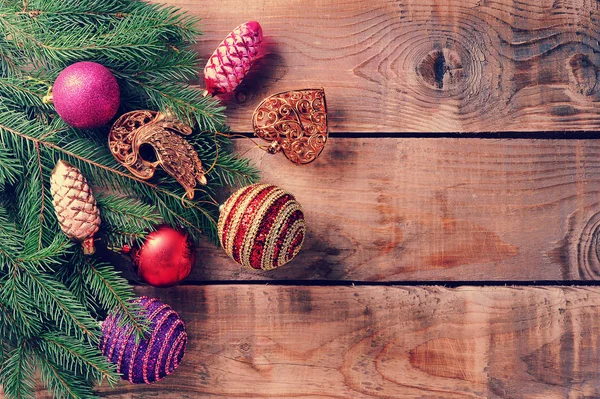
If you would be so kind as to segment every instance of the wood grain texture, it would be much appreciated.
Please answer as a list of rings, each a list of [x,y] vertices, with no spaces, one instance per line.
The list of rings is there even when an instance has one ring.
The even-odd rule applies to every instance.
[[[251,113],[262,98],[279,91],[323,86],[326,90],[332,132],[444,132],[560,130],[597,130],[600,125],[600,43],[600,4],[594,0],[378,0],[319,1],[262,0],[243,2],[236,0],[165,0],[167,4],[174,5],[203,18],[202,27],[205,33],[197,47],[203,59],[207,59],[222,39],[237,25],[256,18],[263,25],[265,37],[264,56],[233,98],[226,101],[231,125],[235,131],[251,131]]]
[[[598,358],[600,354],[600,288],[470,288],[448,289],[435,287],[296,287],[254,286],[207,286],[165,290],[143,289],[140,293],[159,296],[178,310],[187,324],[189,337],[187,352],[178,371],[160,383],[150,386],[134,386],[124,383],[114,390],[102,390],[107,398],[281,398],[314,399],[423,398],[588,399],[600,397]]]
[[[600,280],[600,260],[597,249],[600,226],[600,142],[593,140],[499,140],[463,139],[333,139],[317,161],[307,166],[293,166],[282,154],[270,155],[253,148],[247,154],[262,171],[263,181],[281,186],[294,194],[303,207],[307,221],[307,237],[302,250],[293,262],[277,270],[266,272],[247,270],[230,260],[221,249],[205,242],[199,250],[196,265],[188,282],[219,280],[344,280],[377,281]],[[243,139],[237,149],[245,153],[252,145]]]

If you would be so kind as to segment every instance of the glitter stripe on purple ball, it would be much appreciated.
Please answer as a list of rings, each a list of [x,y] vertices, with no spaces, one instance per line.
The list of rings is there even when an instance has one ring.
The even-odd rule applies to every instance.
[[[182,358],[185,352],[186,345],[187,341],[187,335],[184,331],[184,333],[178,336],[175,341],[167,359],[165,366],[167,375],[169,375],[176,369]]]
[[[148,318],[152,333],[149,339],[140,340],[136,345],[133,326],[127,325],[119,328],[120,316],[113,314],[109,315],[102,326],[103,336],[100,342],[102,352],[109,360],[117,365],[118,372],[122,373],[122,378],[134,383],[145,383],[149,384],[160,380],[174,371],[183,357],[187,340],[185,325],[176,312],[169,306],[157,300],[146,297],[141,297],[136,300],[142,307]]]
[[[123,357],[125,353],[126,346],[128,345],[129,341],[135,330],[133,326],[131,326],[125,335],[125,340],[124,338],[123,343],[121,346],[118,357],[116,361],[117,369],[117,373],[121,373],[122,361]]]
[[[145,354],[143,358],[142,368],[143,372],[143,378],[146,383],[150,383],[151,382],[148,377],[148,373],[149,369],[153,370],[156,365],[157,356],[160,349],[160,345],[156,341],[162,337],[162,341],[163,345],[166,344],[165,337],[158,334],[164,334],[163,327],[168,318],[172,315],[177,315],[175,311],[169,310],[164,313],[156,324],[153,328],[153,332],[148,345],[148,349]],[[151,357],[154,361],[154,366],[153,368],[153,364],[149,364]]]
[[[174,340],[174,336],[176,329],[184,323],[180,320],[176,320],[178,321],[172,325],[167,334],[158,356],[157,359],[157,365],[155,368],[155,379],[159,379],[159,370],[167,368],[167,364],[165,355],[167,355],[166,350],[174,345],[170,343]],[[177,335],[181,337],[181,334]],[[163,359],[165,360],[163,363]]]

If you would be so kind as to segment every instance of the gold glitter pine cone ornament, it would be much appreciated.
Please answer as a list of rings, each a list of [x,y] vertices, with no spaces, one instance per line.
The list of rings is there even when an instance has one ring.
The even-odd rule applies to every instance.
[[[284,265],[290,261],[299,253],[305,237],[306,227],[303,211],[293,195],[276,186],[267,184],[255,184],[243,188],[232,194],[222,207],[218,223],[218,233],[221,245],[228,255],[238,263],[248,268],[254,269],[271,270]]]
[[[262,101],[254,111],[252,122],[255,135],[271,143],[268,152],[274,154],[281,151],[292,162],[300,165],[309,163],[315,160],[323,150],[328,138],[328,125],[325,92],[323,88],[320,89],[308,89],[289,91],[273,94]]]
[[[100,213],[90,187],[85,177],[79,169],[65,161],[59,159],[51,175],[50,186],[55,212],[62,231],[72,240],[82,242],[83,252],[88,255],[95,253],[94,240],[94,234],[98,231],[101,222]]]
[[[138,110],[123,114],[112,126],[109,135],[109,147],[115,159],[128,169],[132,174],[141,179],[147,180],[153,177],[156,170],[159,165],[183,186],[189,199],[194,199],[194,190],[197,184],[206,185],[207,182],[202,164],[197,153],[190,143],[185,140],[181,135],[190,135],[193,129],[171,115],[147,110]],[[156,162],[144,159],[140,151],[143,145],[152,146],[157,158]]]

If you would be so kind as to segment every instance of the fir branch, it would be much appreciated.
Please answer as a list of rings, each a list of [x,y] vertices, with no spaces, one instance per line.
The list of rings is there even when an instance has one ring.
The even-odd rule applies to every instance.
[[[109,248],[121,248],[124,244],[133,245],[131,244],[141,245],[148,232],[152,231],[162,221],[156,206],[152,206],[130,197],[123,197],[112,194],[101,193],[97,193],[96,198],[104,223],[102,224],[100,232]]]
[[[245,161],[232,154],[229,139],[215,133],[226,130],[222,104],[186,84],[197,75],[198,57],[191,45],[200,33],[196,27],[197,19],[174,8],[132,0],[5,0],[0,3],[0,189],[0,270],[0,380],[9,381],[21,397],[27,397],[33,372],[32,363],[37,363],[43,381],[57,397],[92,397],[92,379],[105,377],[114,380],[112,371],[95,346],[100,331],[94,317],[103,315],[112,309],[121,315],[122,322],[135,327],[139,339],[149,329],[141,307],[130,300],[135,296],[128,283],[109,265],[84,255],[60,231],[50,197],[49,178],[56,161],[63,159],[75,165],[95,187],[106,187],[136,200],[114,195],[96,194],[103,218],[100,238],[112,244],[140,239],[160,221],[186,229],[197,241],[203,232],[215,241],[218,206],[213,197],[217,188],[226,184],[249,184],[257,179],[257,171]],[[106,145],[105,133],[70,128],[57,116],[54,107],[41,101],[60,71],[68,64],[84,60],[100,62],[115,74],[121,87],[121,112],[140,107],[174,113],[183,121],[196,128],[190,139],[208,171],[209,185],[196,190],[196,199],[189,200],[181,186],[171,177],[159,170],[151,181],[136,178],[115,160]],[[6,374],[18,367],[20,357],[30,359],[22,373]]]
[[[177,48],[173,46],[165,49],[165,51],[158,57],[134,63],[124,63],[121,65],[113,65],[112,70],[113,74],[125,82],[131,77],[135,77],[150,82],[172,81],[184,82],[193,79],[197,76],[198,64],[197,54],[193,51]]]
[[[18,109],[23,109],[27,107],[34,107],[40,111],[51,112],[53,111],[52,106],[43,102],[43,96],[45,95],[48,88],[47,84],[32,77],[23,79],[18,77],[2,77],[0,80],[0,91],[5,99],[5,104],[9,102]]]
[[[22,248],[23,242],[23,236],[15,223],[11,219],[6,208],[0,204],[0,270],[4,270],[8,265],[16,260],[17,255],[16,253]]]
[[[58,364],[43,351],[39,349],[34,351],[42,381],[47,388],[53,393],[55,397],[62,398],[70,398],[74,399],[87,398],[96,398],[97,396],[90,394],[90,384],[78,374],[73,374],[72,371]]]
[[[224,107],[209,96],[203,96],[201,91],[186,84],[176,82],[147,80],[144,76],[132,77],[125,82],[125,95],[141,98],[148,108],[155,109],[157,108],[164,112],[172,112],[182,121],[191,126],[196,126],[202,131],[218,132],[224,130]]]
[[[82,261],[82,256],[81,251],[76,251],[68,260],[69,267],[64,267],[58,270],[55,275],[67,288],[79,302],[87,309],[88,309],[91,315],[96,318],[100,307],[97,302],[85,280],[83,273],[86,266]]]
[[[0,375],[0,384],[2,385],[4,396],[8,399],[35,399],[35,366],[32,360],[30,348],[27,341],[21,341],[17,346],[9,355],[8,359],[3,363]]]
[[[69,332],[80,338],[84,338],[92,342],[97,342],[99,338],[99,328],[95,321],[90,317],[89,313],[82,305],[63,284],[48,275],[39,273],[33,270],[27,270],[22,274],[24,281],[32,297],[28,300],[38,304],[40,310],[62,330]]]
[[[168,26],[176,30],[177,34],[171,40],[194,42],[201,33],[197,28],[198,19],[188,14],[182,13],[175,7],[143,2],[134,2],[114,0],[90,0],[83,2],[72,0],[68,0],[58,3],[54,1],[40,0],[34,0],[29,3],[27,8],[16,12],[17,15],[26,15],[34,18],[44,24],[49,24],[53,27],[57,24],[74,25],[90,25],[97,26],[109,23],[108,27],[112,27],[111,23],[116,23],[124,19],[135,20],[140,28],[147,27]]]
[[[18,263],[23,264],[28,264],[30,268],[34,268],[37,270],[52,271],[52,266],[55,265],[57,266],[62,264],[64,260],[64,256],[71,251],[73,247],[73,243],[66,238],[63,234],[57,234],[49,245],[42,247],[38,250],[33,251],[31,248],[25,248],[23,252],[17,260]]]
[[[28,338],[39,334],[42,329],[42,319],[36,309],[36,304],[32,303],[31,293],[25,283],[24,273],[18,268],[13,268],[12,272],[2,280],[2,289],[0,292],[0,303],[4,304],[4,311],[14,322],[14,332],[19,336]]]
[[[122,326],[127,324],[133,327],[138,338],[144,338],[149,331],[148,321],[143,315],[142,309],[138,303],[131,301],[135,296],[131,287],[125,279],[121,277],[119,272],[115,271],[109,264],[98,262],[86,257],[85,262],[87,267],[82,271],[82,275],[90,289],[98,299],[101,305],[106,309],[111,309],[116,315],[120,317],[120,322]]]
[[[18,181],[19,175],[23,172],[23,167],[19,161],[13,157],[11,152],[5,147],[0,145],[0,186],[4,186],[6,184],[14,184]]]
[[[55,219],[50,206],[46,199],[49,195],[49,188],[44,184],[42,160],[38,143],[34,143],[34,149],[32,157],[28,163],[33,166],[27,169],[24,175],[25,179],[16,186],[16,198],[18,205],[18,216],[21,227],[24,232],[23,252],[30,254],[42,250],[44,246],[56,243],[57,235],[56,223],[52,224]],[[57,249],[66,247],[66,244],[57,244],[59,245],[51,247]],[[64,236],[60,235],[65,243]]]
[[[119,229],[127,230],[133,227],[137,231],[149,230],[156,226],[161,221],[157,213],[155,206],[148,205],[134,198],[128,197],[124,197],[113,194],[105,193],[97,193],[95,196],[102,215],[103,221],[109,225]]]
[[[74,338],[57,332],[49,332],[41,335],[37,341],[37,348],[56,364],[62,365],[64,369],[69,370],[74,373],[85,376],[86,379],[99,381],[106,380],[112,386],[118,382],[119,378],[115,366],[111,363],[94,348],[89,346]]]
[[[26,61],[18,47],[14,42],[8,40],[4,37],[0,37],[0,68],[1,76],[9,77],[19,75],[22,73],[22,66]]]
[[[193,41],[198,32],[194,27],[196,19],[189,17],[180,17],[176,10],[165,7],[147,6],[145,10],[141,8],[128,14],[116,13],[112,23],[75,23],[63,9],[61,18],[56,18],[56,10],[53,14],[40,9],[16,12],[8,7],[0,8],[0,30],[5,36],[20,37],[22,51],[32,59],[39,62],[39,66],[64,66],[83,59],[100,61],[110,68],[112,62],[130,62],[153,57],[159,52],[166,48],[165,44],[181,44]],[[162,20],[156,19],[156,12],[164,14]],[[88,20],[95,14],[85,14]],[[76,17],[82,22],[83,13]],[[144,17],[149,15],[154,15],[153,19]],[[167,18],[172,14],[175,18]]]
[[[40,202],[39,223],[43,226],[44,219],[45,203],[46,198],[44,185],[43,178],[43,169],[40,150],[39,143],[36,143],[35,146],[36,151],[37,161],[38,170],[40,178],[40,198]],[[38,251],[42,249],[43,241],[42,243],[43,237],[43,228],[38,233]]]
[[[96,148],[90,145],[83,146],[85,139],[71,140],[67,144],[64,135],[59,145],[47,139],[39,138],[40,132],[35,129],[36,124],[31,122],[25,126],[21,125],[18,113],[7,111],[0,115],[0,141],[16,146],[23,145],[20,141],[2,134],[7,132],[27,142],[31,146],[39,145],[60,154],[64,158],[76,164],[83,172],[89,176],[106,177],[105,183],[112,182],[118,182],[122,183],[121,187],[135,187],[136,193],[152,202],[157,203],[161,217],[171,224],[189,229],[194,238],[199,239],[204,229],[214,241],[216,237],[215,233],[216,223],[215,211],[210,211],[199,205],[197,201],[188,200],[180,189],[168,190],[159,185],[138,178],[128,173],[118,170],[116,166],[107,166],[107,162],[114,164],[114,159],[100,156],[96,153],[91,153],[91,149]],[[86,151],[89,158],[78,154],[68,148]],[[10,127],[7,123],[17,123],[17,128]],[[37,127],[43,131],[47,129],[40,123]],[[123,180],[118,178],[123,178],[130,183],[123,184]],[[100,170],[110,173],[99,174]],[[22,131],[16,130],[21,127]],[[87,164],[87,168],[82,165]]]

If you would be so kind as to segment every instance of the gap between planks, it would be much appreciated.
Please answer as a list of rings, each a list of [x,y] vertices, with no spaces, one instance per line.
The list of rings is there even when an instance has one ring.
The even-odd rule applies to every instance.
[[[329,138],[342,139],[381,138],[408,139],[418,138],[427,139],[447,138],[478,139],[509,139],[532,140],[585,140],[600,139],[600,131],[535,131],[531,132],[523,131],[503,131],[499,132],[471,132],[467,134],[458,132],[338,132],[329,134]],[[243,136],[246,138],[251,138],[261,143],[268,144],[267,142],[260,139],[254,133],[248,132],[234,132],[234,136]],[[231,140],[238,143],[243,141],[244,137],[233,137]]]

